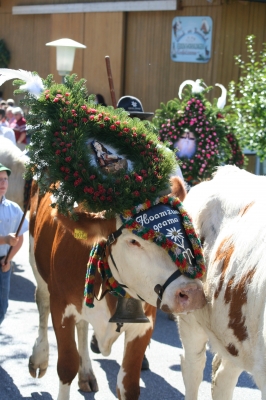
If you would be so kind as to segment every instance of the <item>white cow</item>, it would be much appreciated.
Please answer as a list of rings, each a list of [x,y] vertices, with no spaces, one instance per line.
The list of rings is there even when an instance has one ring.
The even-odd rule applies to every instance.
[[[208,270],[204,287],[208,304],[202,309],[179,317],[179,329],[184,349],[184,355],[181,360],[183,377],[186,389],[186,400],[194,400],[198,398],[198,389],[201,382],[206,358],[205,351],[208,339],[214,353],[212,385],[212,395],[214,400],[231,400],[239,375],[244,370],[250,372],[262,394],[262,399],[266,399],[266,289],[266,177],[256,176],[233,166],[219,167],[213,179],[192,188],[184,202],[185,206],[192,218],[197,231],[203,242]]]
[[[28,160],[28,156],[21,151],[17,146],[13,144],[11,140],[0,136],[0,163],[11,169],[12,172],[9,179],[9,186],[6,197],[11,200],[17,203],[24,210],[24,191],[25,181],[23,177],[25,170],[25,164]]]

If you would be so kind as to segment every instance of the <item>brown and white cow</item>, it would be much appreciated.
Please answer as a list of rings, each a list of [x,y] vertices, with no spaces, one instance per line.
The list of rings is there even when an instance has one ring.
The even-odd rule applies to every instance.
[[[184,202],[186,209],[190,213],[196,229],[204,245],[204,252],[207,264],[207,273],[204,287],[207,303],[205,307],[190,314],[178,317],[179,330],[184,350],[184,354],[181,361],[183,377],[186,390],[186,400],[196,400],[198,396],[198,389],[202,380],[206,357],[205,352],[208,339],[215,354],[213,363],[212,394],[214,400],[231,400],[240,373],[244,370],[252,374],[255,381],[262,393],[262,399],[266,399],[266,250],[266,177],[256,176],[233,166],[219,167],[212,180],[200,184],[190,190]]]
[[[122,225],[119,217],[107,220],[100,214],[88,214],[78,208],[76,212],[79,218],[76,222],[59,214],[50,207],[51,200],[49,193],[42,197],[38,195],[37,185],[33,184],[32,191],[30,215],[31,253],[31,262],[37,282],[36,297],[40,318],[39,335],[34,345],[32,355],[29,361],[30,374],[35,377],[39,369],[38,377],[44,375],[48,365],[49,347],[47,337],[47,321],[50,310],[57,340],[58,350],[59,400],[69,400],[70,384],[78,372],[80,389],[84,391],[98,391],[98,385],[94,375],[88,351],[88,322],[92,324],[101,353],[106,356],[110,354],[111,346],[121,333],[125,332],[124,356],[117,380],[117,397],[122,400],[138,400],[140,391],[139,383],[142,360],[153,331],[156,310],[157,295],[153,288],[158,284],[163,285],[177,268],[168,254],[161,247],[136,236],[125,228],[112,246],[112,255],[118,269],[114,268],[109,254],[108,259],[114,278],[128,287],[127,291],[135,298],[139,296],[145,300],[144,307],[145,313],[150,318],[150,323],[126,323],[119,333],[116,329],[116,324],[108,322],[115,310],[117,299],[108,293],[101,301],[94,301],[95,308],[89,308],[85,305],[83,296],[87,261],[90,253],[91,245],[96,241],[105,239]],[[206,304],[201,281],[190,279],[182,275],[166,288],[162,298],[161,307],[175,313],[191,311]],[[173,186],[175,195],[179,194],[181,199],[185,194],[185,189],[177,177]],[[78,240],[73,237],[74,228],[87,233],[87,240]],[[96,278],[96,292],[97,294],[101,283],[99,274]],[[75,341],[75,327],[77,328],[78,350]]]

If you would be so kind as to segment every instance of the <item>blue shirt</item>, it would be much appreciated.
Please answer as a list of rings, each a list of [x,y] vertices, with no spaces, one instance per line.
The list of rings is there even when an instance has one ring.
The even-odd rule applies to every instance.
[[[0,204],[0,236],[6,236],[11,233],[16,233],[20,223],[23,216],[23,213],[21,209],[18,204],[7,199],[6,199],[4,195]],[[10,246],[8,244],[0,245],[0,256],[4,256],[7,255]],[[28,229],[28,222],[25,218],[21,228],[18,236],[23,235]]]

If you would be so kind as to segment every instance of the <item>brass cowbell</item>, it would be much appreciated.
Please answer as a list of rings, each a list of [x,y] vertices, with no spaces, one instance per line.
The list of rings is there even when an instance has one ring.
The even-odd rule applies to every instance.
[[[110,319],[109,322],[113,322],[117,323],[117,331],[119,332],[124,323],[146,323],[150,321],[143,312],[142,303],[141,301],[133,298],[118,297],[117,306],[116,310],[114,314]]]

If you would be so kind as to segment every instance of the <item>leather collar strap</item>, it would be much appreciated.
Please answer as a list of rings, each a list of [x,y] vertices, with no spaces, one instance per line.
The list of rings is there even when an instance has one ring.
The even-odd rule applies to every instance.
[[[118,230],[110,234],[107,239],[106,246],[107,247],[109,248],[109,253],[113,264],[117,271],[119,272],[114,259],[112,255],[111,248],[110,246],[114,243],[117,238],[122,234],[122,231],[124,228],[123,224]],[[118,284],[123,288],[129,288],[125,285],[120,283]],[[140,300],[145,301],[144,299],[143,299],[137,294]]]
[[[182,275],[182,274],[178,268],[171,276],[170,276],[162,286],[159,284],[156,285],[154,289],[154,291],[158,294],[157,303],[157,308],[160,309],[161,302],[162,300],[163,294],[167,286],[176,279],[180,276]]]

